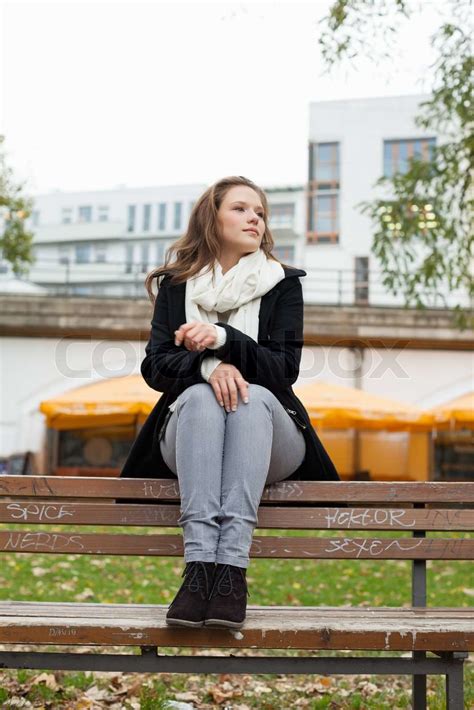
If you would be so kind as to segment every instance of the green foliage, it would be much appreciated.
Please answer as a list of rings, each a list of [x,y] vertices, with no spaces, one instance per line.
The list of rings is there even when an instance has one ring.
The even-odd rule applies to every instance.
[[[379,59],[389,59],[397,28],[396,23],[397,17],[392,15],[394,11],[408,19],[411,15],[408,0],[334,0],[329,10],[329,14],[320,21],[324,29],[319,39],[319,43],[326,66],[330,67],[343,59],[353,59],[369,48],[372,61],[377,61],[373,46],[369,46],[371,37],[376,37],[384,48],[379,51]]]
[[[28,264],[33,263],[32,249],[33,233],[28,231],[25,226],[25,221],[31,214],[33,200],[22,195],[23,185],[15,183],[12,169],[7,166],[5,155],[3,151],[4,136],[0,136],[0,256],[11,264],[15,273],[20,274],[27,272]]]
[[[454,312],[456,325],[462,329],[470,324],[469,312],[462,303],[474,296],[472,269],[474,194],[472,183],[474,168],[474,100],[473,89],[474,61],[471,38],[472,22],[470,0],[454,0],[450,20],[443,23],[431,38],[437,54],[433,67],[434,82],[429,100],[422,103],[414,122],[430,134],[438,134],[438,145],[433,150],[428,160],[410,159],[407,172],[379,178],[375,186],[386,190],[383,197],[359,203],[356,207],[369,216],[373,226],[373,252],[381,265],[384,285],[392,294],[403,294],[407,305],[422,307],[446,304],[445,294],[458,294]],[[326,28],[319,41],[327,68],[345,58],[352,59],[363,52],[374,54],[370,37],[380,37],[380,27],[390,36],[397,31],[393,21],[397,15],[409,18],[412,11],[407,0],[335,0],[325,20]]]

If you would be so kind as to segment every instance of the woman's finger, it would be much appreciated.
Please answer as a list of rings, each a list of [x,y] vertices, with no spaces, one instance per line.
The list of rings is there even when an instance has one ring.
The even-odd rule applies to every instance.
[[[224,402],[219,379],[214,379],[210,381],[210,382],[217,400],[220,406],[224,406]]]
[[[234,376],[227,377],[228,402],[229,404],[227,411],[233,410],[234,412],[237,408],[238,400],[238,395],[237,388]]]
[[[185,338],[188,342],[193,343],[193,349],[197,350],[199,348],[205,347],[209,344],[214,344],[216,337],[215,329],[211,324],[195,323],[192,326],[185,329]],[[191,350],[191,347],[187,348]]]
[[[248,403],[249,399],[248,392],[248,385],[249,383],[242,378],[240,377],[236,379],[237,384],[241,397],[244,402],[244,403]]]
[[[230,378],[228,376],[221,379],[221,391],[223,395],[223,399],[225,408],[228,413],[231,408],[231,395],[229,387]]]

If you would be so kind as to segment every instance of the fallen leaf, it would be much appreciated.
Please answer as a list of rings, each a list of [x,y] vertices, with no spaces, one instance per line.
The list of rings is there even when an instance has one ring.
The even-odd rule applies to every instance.
[[[324,686],[329,687],[332,685],[332,679],[329,677],[322,677],[319,679],[319,683]]]
[[[96,710],[98,706],[96,702],[92,700],[83,697],[78,700],[74,706],[74,710]]]
[[[44,568],[38,567],[33,567],[31,571],[32,571],[33,576],[38,577],[44,576],[44,575],[48,573],[49,570]]]
[[[181,692],[173,694],[176,700],[180,700],[194,702],[199,702],[199,698],[198,697],[195,693],[187,691],[183,692]]]
[[[359,686],[362,691],[368,695],[373,695],[376,693],[380,692],[378,686],[370,682],[362,682]]]
[[[272,689],[269,687],[263,684],[259,683],[255,683],[253,687],[253,692],[258,695],[262,694],[271,693]]]
[[[87,698],[94,701],[98,701],[107,700],[111,698],[110,692],[107,690],[103,690],[94,685],[87,690],[84,694]]]
[[[223,687],[215,686],[208,691],[212,697],[214,702],[219,703],[223,702],[225,700],[234,698],[242,696],[242,692],[239,688],[224,689]]]
[[[43,673],[33,678],[32,683],[33,685],[37,685],[43,683],[52,690],[56,690],[58,687],[58,685],[54,674]]]
[[[78,594],[74,597],[76,601],[84,601],[86,600],[94,597],[94,592],[89,588],[85,588],[82,592]]]

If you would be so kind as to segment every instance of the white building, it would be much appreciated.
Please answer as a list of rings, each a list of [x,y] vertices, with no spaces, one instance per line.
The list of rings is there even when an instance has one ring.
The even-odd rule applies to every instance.
[[[145,296],[143,282],[146,272],[154,266],[162,263],[165,250],[183,231],[193,203],[206,187],[202,185],[182,185],[135,189],[123,187],[104,191],[74,192],[57,191],[35,196],[35,207],[31,219],[31,229],[35,232],[34,246],[36,262],[30,273],[30,278],[57,292],[65,292],[71,295],[98,295],[109,296],[130,295]]]
[[[30,278],[56,292],[74,295],[117,296],[145,296],[144,277],[149,270],[163,263],[167,248],[185,232],[193,204],[208,186],[198,184],[143,188],[118,188],[107,191],[81,192],[57,192],[35,196],[35,207],[29,226],[35,232],[34,246],[36,261],[30,272]],[[303,260],[304,210],[304,186],[268,189],[272,212],[271,223],[277,245],[275,251],[276,255],[288,263]]]
[[[361,213],[356,204],[390,195],[374,184],[383,175],[390,177],[396,172],[403,172],[408,166],[407,160],[413,156],[428,158],[431,148],[443,141],[442,137],[416,126],[414,119],[421,112],[420,103],[428,99],[427,95],[406,96],[380,97],[314,102],[310,106],[308,159],[307,222],[304,268],[308,270],[308,301],[318,303],[354,303],[376,305],[403,305],[403,297],[389,295],[381,280],[380,267],[371,251],[373,229],[369,217]],[[433,294],[426,304],[432,307],[441,307],[446,304]],[[454,305],[456,294],[447,294],[447,305]]]

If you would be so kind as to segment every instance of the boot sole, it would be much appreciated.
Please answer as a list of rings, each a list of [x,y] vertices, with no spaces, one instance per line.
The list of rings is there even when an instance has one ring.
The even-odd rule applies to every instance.
[[[166,618],[165,620],[167,625],[172,626],[176,626],[192,628],[199,628],[204,625],[204,621],[199,621],[195,622],[181,619]]]
[[[244,625],[245,621],[239,622],[234,622],[229,620],[221,619],[207,619],[203,622],[205,626],[221,627],[231,628],[235,628],[239,629]]]

